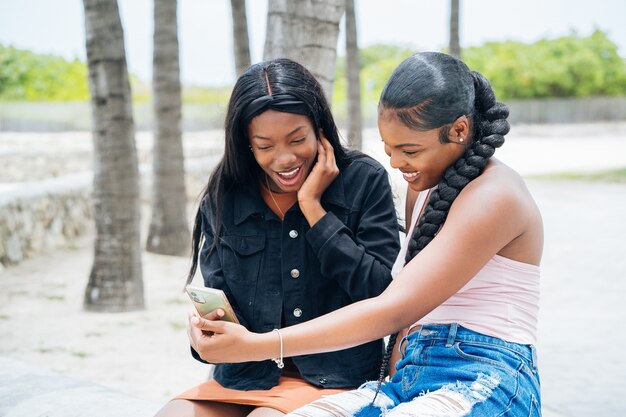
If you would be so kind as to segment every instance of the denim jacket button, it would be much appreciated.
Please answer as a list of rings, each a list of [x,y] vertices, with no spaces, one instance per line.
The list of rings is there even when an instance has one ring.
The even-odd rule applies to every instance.
[[[293,230],[289,231],[289,236],[293,239],[297,238],[298,236],[298,232],[296,230]]]
[[[299,308],[297,308],[293,310],[293,315],[296,317],[301,317],[302,315],[302,310]]]
[[[327,384],[327,382],[328,382],[326,378],[321,378],[319,381],[319,383],[323,385]]]
[[[292,278],[296,279],[297,278],[300,276],[300,273],[298,269],[292,269],[290,273]]]

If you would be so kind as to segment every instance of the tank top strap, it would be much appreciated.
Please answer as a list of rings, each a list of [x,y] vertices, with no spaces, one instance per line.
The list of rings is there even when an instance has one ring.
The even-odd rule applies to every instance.
[[[437,188],[437,186],[434,187],[420,192],[417,197],[412,211],[411,220],[411,224],[408,230],[406,237],[402,244],[400,251],[392,268],[391,274],[394,278],[400,271],[404,265],[409,242],[414,231],[415,226],[418,222],[423,212],[430,197],[431,192]]]

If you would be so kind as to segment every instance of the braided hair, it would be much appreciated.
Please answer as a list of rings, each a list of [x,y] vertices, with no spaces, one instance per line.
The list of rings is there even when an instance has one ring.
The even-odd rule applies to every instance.
[[[445,171],[437,187],[431,194],[425,209],[410,239],[405,260],[405,264],[417,255],[435,236],[445,221],[451,205],[464,187],[482,173],[489,159],[504,142],[504,138],[510,127],[506,119],[509,113],[507,106],[496,101],[495,94],[488,80],[478,72],[470,71],[462,61],[441,53],[427,52],[413,55],[401,63],[392,75],[381,95],[379,106],[379,115],[384,111],[390,111],[408,127],[422,131],[440,128],[439,142],[450,143],[448,136],[452,124],[459,116],[466,115],[471,121],[472,130],[465,153]],[[390,336],[382,363],[373,404],[380,390],[398,334]]]

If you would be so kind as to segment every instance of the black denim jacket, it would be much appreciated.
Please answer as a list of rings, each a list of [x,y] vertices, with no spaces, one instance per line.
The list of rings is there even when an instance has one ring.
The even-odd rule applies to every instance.
[[[224,290],[242,324],[251,331],[261,333],[307,321],[357,301],[379,295],[391,281],[390,269],[399,250],[398,225],[387,172],[377,161],[365,156],[356,159],[340,169],[340,174],[323,194],[322,205],[328,213],[311,228],[296,204],[287,211],[283,222],[267,207],[258,190],[244,189],[227,192],[224,201],[222,220],[222,234],[215,250],[209,251],[213,239],[208,204],[203,203],[203,229],[205,240],[200,256],[200,268],[206,285]],[[294,357],[293,361],[304,378],[313,385],[326,388],[355,387],[368,380],[377,378],[383,348],[382,339],[342,351]],[[216,365],[214,377],[222,386],[242,390],[267,389],[277,385],[281,372],[272,361]],[[196,352],[192,350],[193,356],[200,360]]]

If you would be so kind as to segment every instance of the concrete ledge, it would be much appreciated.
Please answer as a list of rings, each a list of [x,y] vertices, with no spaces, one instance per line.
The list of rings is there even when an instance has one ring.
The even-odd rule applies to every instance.
[[[0,357],[0,417],[19,417],[32,416],[61,417],[151,417],[160,409],[161,405],[134,398],[88,381],[66,377],[14,359],[4,357]]]
[[[47,249],[54,249],[66,245],[82,235],[93,227],[92,201],[91,201],[93,174],[90,170],[40,181],[0,184],[0,272],[6,265],[15,265]],[[210,172],[219,161],[220,154],[185,161],[185,172],[189,201],[194,202],[206,183]],[[149,202],[152,184],[152,167],[143,163],[140,167],[140,182],[142,201]]]

